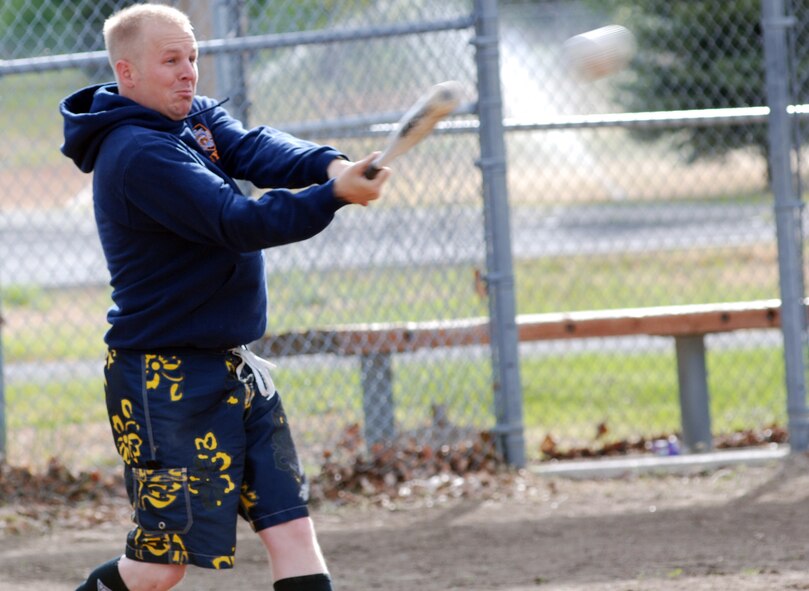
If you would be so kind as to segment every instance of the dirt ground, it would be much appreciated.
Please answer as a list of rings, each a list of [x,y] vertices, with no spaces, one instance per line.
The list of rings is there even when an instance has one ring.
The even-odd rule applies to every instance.
[[[761,465],[729,467],[695,474],[626,475],[619,478],[579,480],[525,473],[511,480],[508,489],[454,499],[437,496],[345,506],[320,504],[312,511],[337,589],[359,591],[375,589],[437,591],[450,589],[523,591],[536,589],[606,591],[809,590],[809,457],[795,455]],[[72,590],[91,567],[119,552],[126,528],[127,510],[122,500],[110,507],[96,508],[84,505],[71,508],[75,520],[56,520],[34,531],[0,535],[0,591],[20,590],[49,591]],[[218,572],[190,569],[179,589],[201,591],[220,589],[272,589],[263,549],[249,529],[242,525],[234,570]],[[86,523],[97,520],[104,524],[88,530]],[[21,517],[27,509],[18,506]]]

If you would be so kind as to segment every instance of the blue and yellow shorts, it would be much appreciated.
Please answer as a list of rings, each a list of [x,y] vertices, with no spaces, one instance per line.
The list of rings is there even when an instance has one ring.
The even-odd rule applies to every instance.
[[[236,542],[237,514],[246,519],[256,531],[308,515],[308,489],[278,393],[268,398],[258,395],[248,379],[237,377],[236,368],[240,360],[228,351],[171,350],[151,353],[109,349],[105,369],[106,403],[116,447],[125,464],[125,480],[136,527],[128,534],[126,555],[133,560],[167,564],[187,564],[216,569],[233,567]]]

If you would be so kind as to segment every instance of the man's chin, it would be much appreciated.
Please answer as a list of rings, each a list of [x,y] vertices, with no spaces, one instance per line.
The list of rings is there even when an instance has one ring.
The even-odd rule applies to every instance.
[[[187,105],[178,106],[171,111],[170,118],[176,121],[179,121],[185,119],[191,111],[191,101],[189,101]]]

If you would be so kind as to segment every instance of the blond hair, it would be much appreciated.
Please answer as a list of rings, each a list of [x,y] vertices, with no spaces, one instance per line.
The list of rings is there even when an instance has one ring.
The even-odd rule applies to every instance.
[[[193,32],[193,27],[188,16],[183,12],[168,5],[143,3],[130,6],[115,13],[106,20],[103,27],[104,40],[111,66],[115,69],[115,63],[122,59],[132,59],[137,53],[142,33],[150,22],[157,21],[174,24]]]

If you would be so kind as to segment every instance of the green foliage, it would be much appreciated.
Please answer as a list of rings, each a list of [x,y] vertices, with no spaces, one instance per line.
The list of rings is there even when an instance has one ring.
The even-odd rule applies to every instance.
[[[638,50],[632,64],[633,77],[619,89],[619,101],[628,111],[684,110],[762,106],[767,104],[760,0],[690,0],[686,3],[667,0],[610,0],[594,2],[589,3],[600,10],[610,9],[612,20],[626,25],[636,35]],[[767,126],[690,127],[647,130],[634,133],[640,139],[657,140],[664,136],[672,136],[676,147],[690,162],[702,157],[719,156],[745,146],[757,147],[764,155],[767,151]],[[809,39],[809,14],[799,15],[793,31],[797,48],[804,46]],[[805,56],[797,66],[799,71],[807,69]]]
[[[2,48],[5,55],[12,55],[17,52],[20,47],[31,51],[46,38],[63,35],[69,24],[65,19],[57,18],[58,12],[58,0],[8,0],[0,4],[0,39],[2,39]]]
[[[698,0],[685,3],[644,0],[634,3],[628,19],[638,40],[639,52],[635,67],[639,79],[632,85],[635,106],[653,105],[661,109],[739,107],[765,104],[765,90],[759,0],[739,0],[724,3],[721,9],[716,0]]]
[[[4,305],[12,308],[35,307],[40,306],[43,300],[43,292],[42,288],[32,285],[28,285],[12,284],[0,290],[0,301]]]
[[[251,30],[247,34],[281,33],[308,30],[320,29],[354,14],[369,4],[371,0],[360,0],[353,2],[347,2],[339,0],[254,0],[248,2],[248,21],[251,25]]]
[[[133,3],[132,0],[99,0],[95,2],[66,3],[60,0],[6,0],[0,4],[0,46],[5,56],[17,57],[98,50],[103,48],[102,27],[105,18],[122,7]]]

